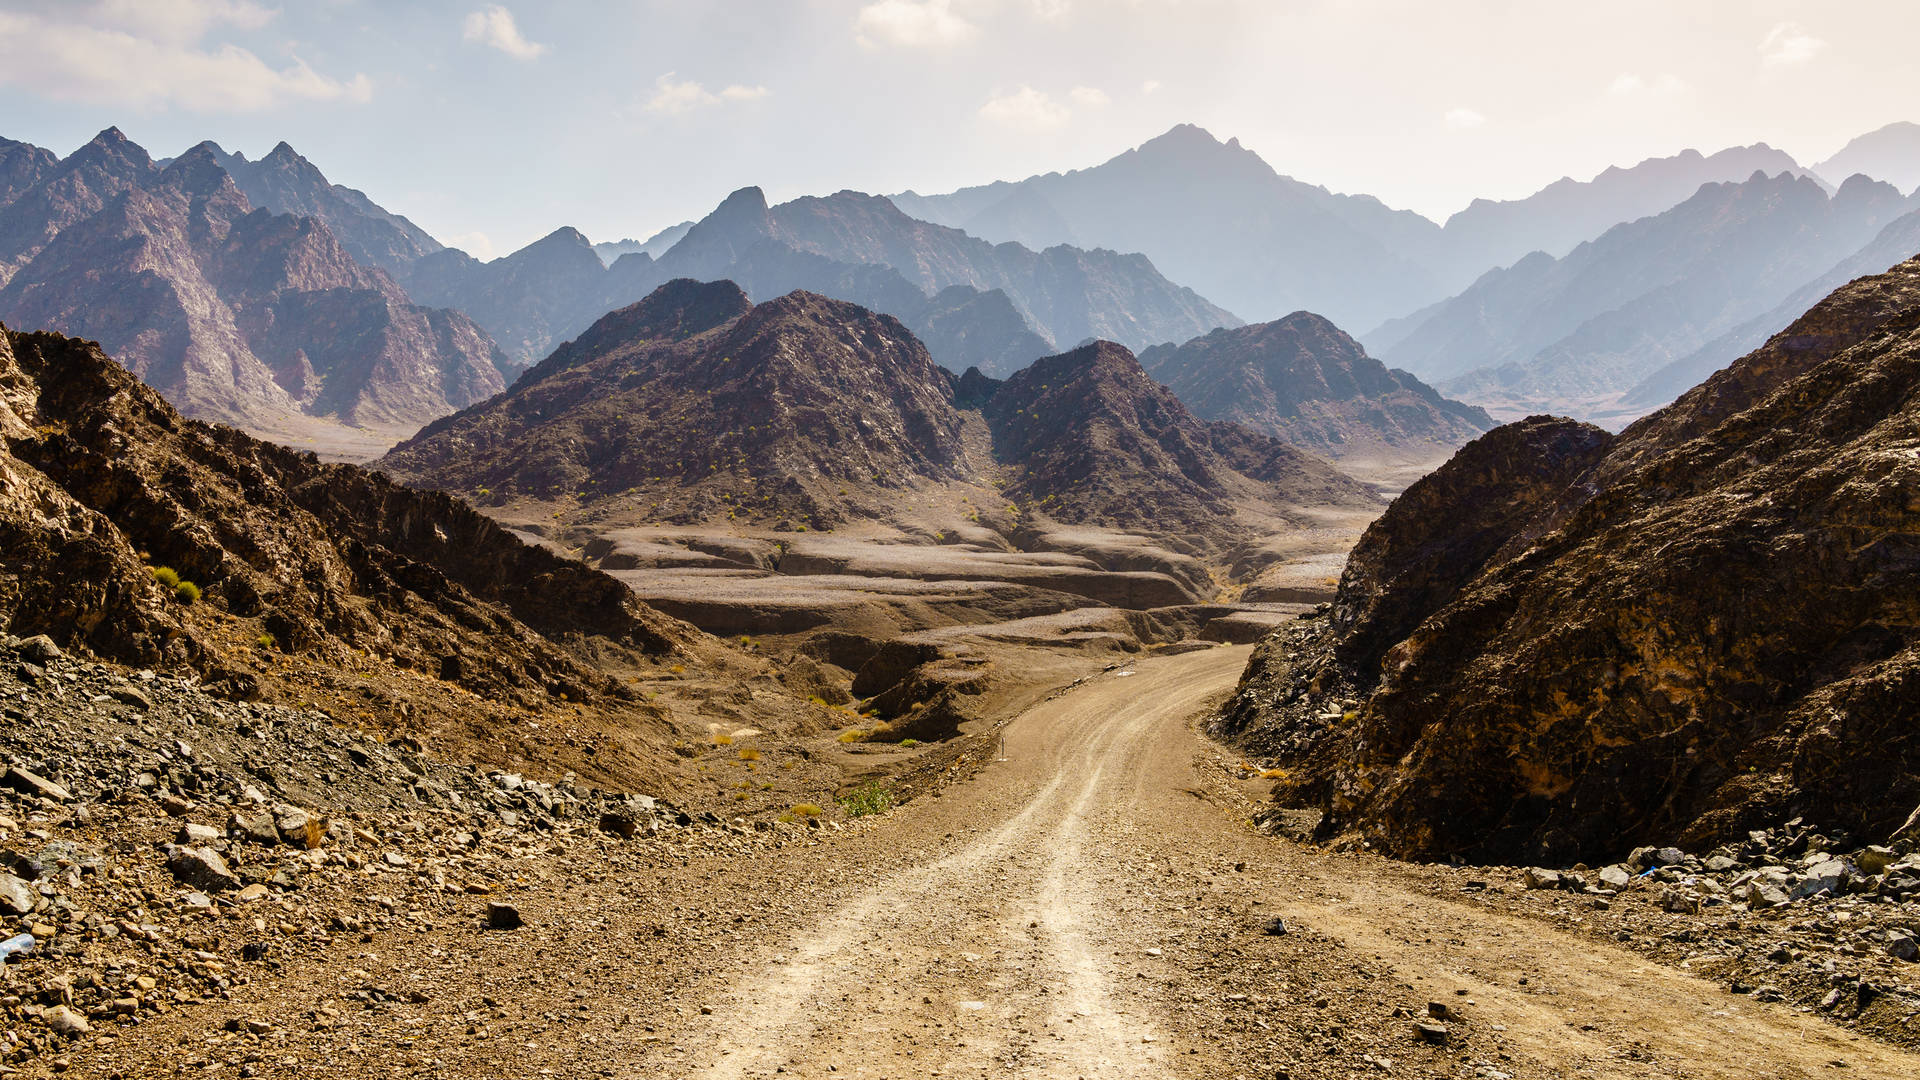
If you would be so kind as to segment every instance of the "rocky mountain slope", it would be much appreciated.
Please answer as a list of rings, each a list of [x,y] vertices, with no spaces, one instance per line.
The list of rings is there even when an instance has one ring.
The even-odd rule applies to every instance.
[[[1920,209],[1894,220],[1863,248],[1797,290],[1771,310],[1746,322],[1648,376],[1621,398],[1621,405],[1630,412],[1648,412],[1668,403],[1735,360],[1765,343],[1770,337],[1792,324],[1800,315],[1830,293],[1854,279],[1881,273],[1920,252]]]
[[[402,431],[502,390],[504,358],[478,325],[457,312],[418,306],[382,271],[359,264],[324,222],[255,208],[235,184],[212,145],[199,146],[160,168],[116,130],[109,130],[50,169],[0,211],[0,319],[96,339],[189,414],[287,437],[318,437],[344,425]]]
[[[1858,177],[1830,197],[1811,178],[1755,175],[1740,184],[1706,184],[1692,198],[1662,214],[1616,227],[1558,259],[1536,253],[1505,269],[1488,273],[1462,294],[1366,336],[1368,350],[1457,396],[1486,406],[1498,416],[1551,410],[1594,419],[1617,409],[1619,396],[1655,371],[1777,305],[1797,289],[1864,245],[1889,222],[1913,209],[1912,202],[1887,185]]]
[[[1445,398],[1408,373],[1388,369],[1330,321],[1304,310],[1272,322],[1219,330],[1179,345],[1162,345],[1141,352],[1140,361],[1150,376],[1166,385],[1201,418],[1232,421],[1328,457],[1432,457],[1450,450],[1494,426],[1483,410]]]
[[[226,697],[312,703],[374,729],[407,732],[470,749],[482,760],[519,759],[629,784],[655,777],[680,714],[643,698],[627,680],[667,668],[750,678],[761,666],[641,604],[617,580],[518,539],[456,499],[405,489],[356,466],[330,465],[229,429],[187,420],[94,345],[53,334],[0,333],[0,545],[8,554],[0,581],[0,627],[19,637],[47,634],[67,652],[187,675]],[[802,702],[777,693],[757,696],[735,715],[771,729],[806,709]]]
[[[1444,229],[1450,291],[1465,288],[1484,271],[1507,266],[1535,251],[1561,258],[1583,241],[1595,239],[1616,225],[1660,214],[1680,205],[1708,183],[1739,183],[1756,173],[1802,175],[1807,172],[1790,156],[1763,143],[1706,154],[1690,149],[1666,158],[1650,158],[1628,167],[1612,166],[1585,183],[1566,176],[1524,199],[1502,201],[1479,199],[1447,219]],[[1830,180],[1836,185],[1851,175],[1850,171]]]
[[[1901,120],[1852,139],[1832,157],[1813,166],[1814,172],[1834,183],[1857,173],[1887,182],[1911,195],[1920,189],[1920,124]]]
[[[1369,531],[1351,558],[1330,618],[1271,642],[1257,654],[1221,727],[1292,770],[1278,795],[1327,809],[1329,831],[1354,831],[1390,853],[1508,860],[1597,861],[1656,840],[1701,848],[1801,814],[1869,840],[1900,829],[1920,802],[1920,742],[1909,720],[1920,678],[1915,547],[1920,469],[1911,444],[1920,394],[1920,258],[1841,288],[1764,346],[1617,437],[1569,421],[1538,419],[1492,431],[1407,493]]]
[[[1198,421],[1121,346],[1102,342],[1036,363],[1002,384],[975,371],[958,378],[940,368],[903,324],[851,304],[799,291],[755,306],[730,281],[703,285],[686,279],[668,283],[639,304],[608,315],[498,398],[435,423],[382,459],[379,466],[408,481],[489,498],[577,499],[647,521],[689,523],[723,520],[788,529],[897,518],[905,504],[957,485],[982,515],[1079,523],[1197,531],[1220,544],[1253,528],[1240,518],[1246,502],[1277,516],[1291,506],[1367,503],[1367,491],[1318,459],[1236,426]]]

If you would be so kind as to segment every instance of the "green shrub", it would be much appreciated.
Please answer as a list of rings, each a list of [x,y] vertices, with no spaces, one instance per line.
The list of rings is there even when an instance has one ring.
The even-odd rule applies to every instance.
[[[179,581],[175,589],[175,596],[184,603],[193,604],[201,599],[201,589],[191,581]]]
[[[793,806],[790,813],[800,818],[809,818],[818,817],[824,810],[816,804],[804,803]]]
[[[891,792],[876,781],[865,784],[837,800],[850,817],[856,817],[884,813],[893,807],[894,801]]]
[[[898,746],[904,748],[911,748],[918,745],[918,740],[913,738],[902,739]]]
[[[270,633],[266,632],[262,632],[256,639],[256,644],[258,648],[265,650],[270,650],[278,647],[277,639]]]
[[[180,579],[176,571],[168,566],[150,567],[150,574],[157,583],[168,589],[176,589],[180,583]]]

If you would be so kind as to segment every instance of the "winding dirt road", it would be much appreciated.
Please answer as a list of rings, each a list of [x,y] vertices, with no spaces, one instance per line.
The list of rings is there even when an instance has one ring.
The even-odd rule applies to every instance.
[[[1253,833],[1215,749],[1189,723],[1224,697],[1245,664],[1245,648],[1220,648],[1150,659],[1103,675],[1029,711],[1007,729],[1005,759],[940,798],[908,805],[841,853],[871,879],[714,986],[704,1014],[652,1045],[642,1059],[660,1075],[699,1077],[1191,1077],[1340,1075],[1789,1077],[1821,1074],[1920,1077],[1920,1060],[1857,1038],[1782,1006],[1767,1006],[1610,946],[1414,887],[1419,868],[1319,856]],[[1447,1006],[1445,1042],[1415,1030],[1433,1000]],[[1275,916],[1289,925],[1284,936],[1264,932]]]

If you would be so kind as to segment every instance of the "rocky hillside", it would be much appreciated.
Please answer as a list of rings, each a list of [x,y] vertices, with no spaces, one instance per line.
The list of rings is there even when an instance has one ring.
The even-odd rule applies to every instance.
[[[1621,225],[1556,260],[1540,252],[1485,276],[1460,295],[1367,335],[1368,350],[1457,396],[1486,406],[1498,416],[1549,410],[1589,418],[1609,416],[1621,395],[1652,373],[1768,310],[1871,240],[1886,224],[1912,210],[1912,202],[1888,185],[1857,177],[1829,196],[1813,178],[1757,175],[1739,184],[1711,184],[1664,214]]]
[[[228,429],[187,420],[92,344],[52,334],[0,333],[0,547],[8,553],[0,585],[0,627],[17,636],[48,634],[67,651],[192,674],[228,696],[321,702],[369,722],[407,729],[428,723],[480,744],[532,719],[579,771],[644,770],[660,715],[613,675],[668,662],[701,665],[726,661],[711,640],[643,606],[618,581],[519,540],[457,500],[406,489],[355,466],[329,465]],[[608,732],[606,756],[597,763],[579,758],[589,730]],[[569,716],[563,729],[545,715],[558,710]]]
[[[1388,369],[1330,321],[1304,310],[1272,322],[1219,330],[1177,346],[1163,345],[1141,352],[1139,360],[1153,378],[1164,383],[1200,417],[1231,421],[1329,457],[1412,457],[1431,460],[1494,426],[1483,410],[1444,397],[1406,372]]]
[[[610,497],[645,492],[665,520],[696,520],[718,515],[821,524],[884,512],[879,506],[863,507],[869,492],[900,489],[913,480],[951,480],[963,471],[958,416],[951,403],[950,379],[899,322],[843,302],[799,292],[754,307],[731,281],[704,284],[682,279],[663,286],[642,302],[607,316],[534,369],[505,396],[435,423],[382,459],[379,466],[406,480],[449,490],[533,497]]]
[[[1223,537],[1244,507],[1324,507],[1363,505],[1374,500],[1366,488],[1326,463],[1279,440],[1230,423],[1209,423],[1196,418],[1169,389],[1153,381],[1132,353],[1112,342],[1100,342],[1038,361],[1014,375],[988,398],[983,411],[992,431],[996,459],[1009,467],[1007,496],[1061,521],[1128,528],[1150,520],[1163,530],[1184,531],[1213,541]]]
[[[407,481],[487,499],[561,500],[643,521],[690,523],[719,520],[789,529],[898,518],[910,503],[957,484],[978,514],[1147,529],[1201,531],[1218,540],[1254,531],[1242,511],[1278,515],[1290,507],[1371,500],[1367,491],[1317,458],[1233,425],[1199,421],[1122,347],[1104,342],[1037,362],[1002,384],[973,370],[960,379],[938,367],[905,325],[857,306],[800,291],[754,306],[736,285],[680,280],[601,320],[496,399],[435,423],[382,459],[379,466]]]
[[[427,420],[502,390],[504,358],[483,330],[460,313],[418,306],[383,272],[360,264],[322,220],[258,210],[237,187],[215,148],[203,144],[160,168],[114,129],[53,166],[0,211],[0,319],[95,339],[190,415],[286,436],[326,428],[311,419],[364,428],[411,430]]]
[[[1331,616],[1262,646],[1221,726],[1293,771],[1278,794],[1328,810],[1327,830],[1356,832],[1390,853],[1502,860],[1595,861],[1659,839],[1704,847],[1803,813],[1870,840],[1896,831],[1920,803],[1920,742],[1910,718],[1920,681],[1915,540],[1920,530],[1920,469],[1911,446],[1920,404],[1920,258],[1842,288],[1760,349],[1619,436],[1545,418],[1495,430],[1409,491],[1370,529],[1351,559]]]

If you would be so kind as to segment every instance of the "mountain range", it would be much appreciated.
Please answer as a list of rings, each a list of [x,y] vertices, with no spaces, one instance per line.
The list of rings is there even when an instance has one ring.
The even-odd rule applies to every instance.
[[[1857,173],[1885,181],[1910,194],[1920,191],[1920,124],[1903,121],[1893,123],[1852,139],[1836,154],[1814,166],[1812,171],[1834,183]]]
[[[938,366],[904,324],[853,304],[798,291],[755,305],[737,285],[680,279],[662,286],[642,302],[607,315],[497,398],[436,422],[380,460],[379,466],[406,481],[496,502],[515,497],[569,499],[641,521],[693,524],[720,521],[790,530],[900,517],[907,506],[949,488],[973,500],[977,516],[1106,526],[1187,534],[1189,541],[1223,548],[1296,507],[1368,504],[1371,493],[1318,458],[1232,423],[1201,421],[1151,379],[1123,346],[1101,341],[1033,364],[1003,383],[972,370],[958,377]]]
[[[212,148],[203,144],[160,167],[118,131],[111,128],[62,161],[9,146],[14,193],[0,210],[0,318],[96,339],[120,355],[131,369],[191,414],[297,438],[344,425],[404,432],[431,418],[503,390],[504,358],[487,335],[460,312],[416,306],[386,272],[357,262],[323,221],[255,209]]]
[[[1508,417],[1549,410],[1599,419],[1617,410],[1620,397],[1654,372],[1781,303],[1798,289],[1871,241],[1891,221],[1915,209],[1916,203],[1887,184],[1856,176],[1830,195],[1810,177],[1784,172],[1773,176],[1757,173],[1740,183],[1707,184],[1683,203],[1661,214],[1616,226],[1557,260],[1540,251],[1505,269],[1490,271],[1460,295],[1384,326],[1363,338],[1371,351],[1452,393]]]

